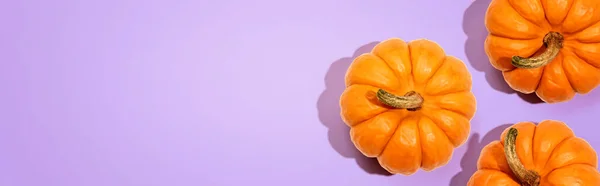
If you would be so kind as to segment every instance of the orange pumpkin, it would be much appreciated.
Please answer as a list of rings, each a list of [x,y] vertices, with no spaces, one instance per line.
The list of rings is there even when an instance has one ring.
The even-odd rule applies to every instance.
[[[466,140],[470,132],[470,121],[476,110],[476,100],[471,91],[472,81],[470,73],[463,62],[455,57],[447,56],[442,48],[434,42],[423,39],[415,40],[408,43],[398,38],[393,38],[382,42],[375,46],[372,52],[363,54],[355,58],[347,71],[345,78],[346,88],[340,98],[341,116],[344,122],[351,127],[350,133],[351,139],[357,149],[368,157],[377,158],[380,165],[392,174],[402,174],[409,175],[415,173],[419,168],[429,171],[444,165],[450,160],[455,147],[462,145]]]
[[[540,99],[548,103],[564,102],[572,99],[576,93],[585,94],[596,88],[600,82],[600,1],[596,0],[492,0],[487,10],[485,24],[489,34],[485,42],[485,50],[493,67],[501,71],[507,84],[516,91],[527,94],[535,92]]]
[[[468,186],[539,186],[600,186],[600,174],[597,169],[598,163],[596,151],[583,139],[575,136],[572,130],[564,122],[552,120],[546,120],[536,125],[530,122],[520,122],[505,130],[501,137],[501,141],[494,141],[483,148],[478,161],[477,170],[468,182]]]

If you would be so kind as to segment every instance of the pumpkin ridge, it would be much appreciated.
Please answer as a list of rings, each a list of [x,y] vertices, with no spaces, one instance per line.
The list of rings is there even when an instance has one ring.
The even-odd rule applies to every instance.
[[[464,116],[461,114],[447,109],[437,108],[439,109],[434,109],[430,108],[430,111],[424,112],[423,113],[425,114],[421,114],[421,117],[425,117],[431,120],[440,130],[444,132],[445,135],[449,140],[452,144],[453,146],[457,147],[461,145],[458,145],[454,144],[454,141],[450,139],[449,134],[452,131],[444,130],[444,127],[440,127],[441,124],[440,124],[433,119],[431,118],[433,117],[425,113],[438,112],[442,111],[444,110],[449,112],[454,113],[460,116]],[[469,118],[465,117],[467,120],[471,120]],[[467,130],[470,130],[470,122],[469,125],[469,129]],[[463,140],[466,141],[467,141],[467,139]],[[467,137],[468,139],[468,136]]]
[[[423,162],[426,156],[424,151],[425,147],[423,144],[423,142],[422,138],[427,138],[423,136],[422,135],[420,122],[424,119],[430,120],[434,125],[434,127],[438,129],[443,132],[444,139],[445,137],[447,141],[452,147],[452,151],[451,149],[448,159],[445,163],[440,163],[438,160],[438,164],[435,167],[443,166],[449,163],[452,158],[453,155],[456,147],[450,139],[446,133],[446,131],[442,130],[443,129],[439,127],[439,124],[429,117],[425,115],[420,115],[418,121],[417,120],[418,134],[418,139],[421,140],[421,166],[423,166]]]
[[[537,24],[526,18],[511,4],[509,0],[491,0],[489,5],[484,16],[484,21],[486,29],[487,27],[488,34],[502,35],[507,36],[514,36],[518,35],[524,37],[528,35],[538,35],[539,38],[539,33],[531,30],[520,32],[516,27],[508,28],[504,32],[500,31],[494,31],[493,27],[490,26],[490,24],[496,24],[504,21],[499,21],[494,15],[500,12],[508,15],[512,18],[519,18],[523,20],[522,24],[523,23],[533,28],[540,30],[546,30],[546,27],[541,27]],[[497,7],[501,7],[504,11],[498,10],[495,8],[501,9]],[[507,19],[505,16],[499,19]],[[506,31],[513,32],[513,33],[506,33]],[[514,33],[516,30],[519,33]]]
[[[497,169],[485,168],[480,168],[482,169],[478,169],[474,172],[481,171],[491,171],[500,173],[506,175],[511,179],[516,182],[518,182],[518,180],[512,172],[510,174]],[[487,183],[487,182],[488,181],[484,182]],[[492,178],[487,178],[490,179]]]
[[[392,138],[398,130],[399,126],[403,120],[410,116],[409,112],[408,114],[407,112],[402,119],[401,119],[395,122],[393,131],[390,135],[390,136],[386,138],[386,142],[385,143],[382,147],[381,151],[378,152],[376,157],[380,156],[386,148],[390,142]],[[391,110],[387,110],[372,117],[353,126],[351,127],[353,128],[365,123],[367,123],[367,121],[372,120],[380,115],[390,112],[396,112],[398,111]]]
[[[408,43],[409,57],[409,58],[411,61],[411,78],[413,82],[412,84],[415,85],[412,87],[414,92],[415,90],[414,89],[420,89],[425,87],[425,86],[431,78],[432,77],[434,76],[442,65],[444,64],[447,57],[447,56],[444,49],[437,43],[430,40],[422,39],[426,41],[434,44],[441,49],[444,55],[445,56],[441,59],[441,63],[440,63],[435,67],[435,71],[424,81],[425,83],[417,85],[415,81],[416,77],[415,78],[414,68],[416,65],[415,66],[415,61],[412,60],[413,58],[412,48],[415,46],[411,45],[414,41],[418,41],[416,40],[415,40],[410,43]],[[420,93],[422,92],[417,92]]]
[[[577,30],[569,32],[560,31],[563,32],[566,34],[576,34],[587,29],[593,26],[599,22],[600,22],[600,18],[594,21],[596,22],[592,21],[588,21],[583,24],[586,25],[582,27]],[[566,15],[565,18],[561,24],[561,25],[564,24],[564,21],[570,18],[571,14],[571,12],[573,8],[577,2],[578,1],[574,1],[570,7],[569,6],[569,10]],[[587,12],[592,14],[594,13],[592,12]]]
[[[521,38],[509,37],[493,33],[489,32],[487,37],[492,36],[496,37],[501,38],[512,40],[526,41],[531,40],[536,40],[544,36],[539,36],[532,38],[526,38],[528,39]]]
[[[407,43],[408,58],[410,61],[410,76],[408,77],[412,78],[409,80],[412,81],[411,85],[412,85],[411,89],[414,89],[414,83],[415,85],[414,76],[413,66],[412,57],[412,46],[411,48],[410,43]]]
[[[469,92],[473,89],[471,88],[472,89],[462,90],[454,91],[442,94],[433,94],[427,93],[424,91],[423,95],[433,97],[439,97],[452,94],[456,94],[460,93]]]
[[[541,83],[542,78],[545,72],[545,66],[541,67],[540,68],[540,74],[536,81],[536,85],[535,88],[531,89],[534,90],[530,92],[526,92],[521,89],[518,89],[514,84],[513,85],[511,80],[506,80],[505,75],[505,73],[509,73],[515,70],[520,69],[518,68],[514,68],[510,70],[502,71],[501,72],[505,81],[507,82],[508,86],[512,89],[516,91],[524,94],[528,94],[535,93],[539,87]],[[517,73],[516,71],[515,73]]]
[[[546,11],[546,7],[545,7],[543,2],[545,1],[542,1],[540,2],[542,7],[544,11],[545,20],[546,20],[551,27],[559,26],[562,25],[562,24],[569,14],[569,12],[570,12],[572,8],[574,3],[571,4],[571,5],[567,11],[563,19],[560,23],[556,24],[552,24],[552,22],[548,19],[547,15],[548,15]]]
[[[489,176],[483,181],[481,182],[488,184],[486,183],[490,183],[490,181],[494,178],[490,176]],[[494,172],[500,172],[504,174],[507,174],[505,173],[504,172],[492,169],[485,169],[486,173],[487,171]],[[481,170],[477,170],[472,174],[475,174]],[[485,171],[480,171],[483,172]],[[470,184],[469,186],[471,186]]]
[[[565,38],[566,42],[567,40],[571,42],[576,42],[582,44],[596,44],[600,42],[585,41],[577,38],[574,37],[576,36],[571,36],[573,37]],[[570,46],[565,46],[565,48],[573,48],[573,50],[577,50],[574,47]]]
[[[372,53],[363,53],[353,59],[344,76],[344,84],[348,86],[355,83],[367,84],[372,86],[385,87],[386,89],[390,89],[397,90],[401,82],[398,81],[397,76],[394,71],[390,69],[386,62],[381,57],[377,56]],[[353,73],[357,71],[361,73]]]
[[[546,73],[546,66],[542,67],[540,76],[537,81],[537,85],[534,90],[536,90],[533,92],[536,92],[539,87],[540,87],[542,78],[543,78],[545,73]]]
[[[343,115],[344,113],[344,109],[342,109],[342,102],[344,102],[344,99],[340,99],[339,103],[340,109],[340,115],[342,115],[342,119],[349,127],[355,126],[368,120],[378,115],[386,112],[391,110],[389,107],[379,102],[377,102],[378,106],[383,110],[379,112],[378,112],[372,116],[365,119],[353,122],[349,122],[345,119]],[[380,89],[377,87],[372,85],[362,84],[352,84],[344,90],[344,91],[340,97],[343,97],[350,89],[351,91],[350,87],[361,86],[363,86],[372,89]],[[368,102],[372,102],[365,96],[360,96],[359,99],[364,99],[368,101]],[[377,94],[374,91],[373,95]]]
[[[392,67],[387,60],[385,60],[379,56],[374,53],[371,52],[372,55],[378,58],[383,61],[390,70],[391,71],[392,71],[394,75],[397,80],[398,82],[399,80],[399,84],[403,84],[402,83],[403,80],[401,79],[399,73],[398,75],[398,71],[393,68]],[[412,71],[412,62],[411,64],[411,73]]]
[[[507,0],[510,7],[515,10],[515,12],[525,20],[526,20],[532,24],[537,26],[541,29],[543,30],[545,27],[546,26],[540,25],[535,21],[528,18],[524,16],[523,17],[523,13],[519,11],[513,3],[514,1]],[[546,13],[545,11],[541,11],[544,12],[544,17],[546,22],[549,23],[548,20],[546,20]],[[540,3],[542,6],[543,9],[543,3],[540,2]],[[551,24],[547,24],[549,25]]]
[[[376,86],[368,84],[360,83],[352,83],[345,87],[346,88],[353,86],[369,86],[370,88],[379,89],[385,89],[377,86]],[[399,90],[397,89],[393,89],[391,90],[390,91],[394,92]]]
[[[401,120],[397,121],[396,127],[394,129],[392,133],[385,144],[383,145],[383,149],[381,151],[378,155],[377,157],[381,156],[384,153],[395,134],[397,133],[401,124],[406,118],[410,117],[412,116],[408,115],[406,116]]]
[[[428,78],[422,86],[423,88],[424,89],[431,80],[439,71],[440,68],[445,64],[446,64],[446,60],[448,57],[449,56],[444,56],[444,58],[440,61],[442,61],[436,68],[433,72]],[[423,93],[424,94],[428,95],[424,90]]]
[[[559,53],[555,59],[558,59],[560,56],[560,61],[556,61],[554,60],[550,63],[549,64],[544,66],[544,71],[543,71],[540,79],[543,80],[545,75],[545,68],[550,68],[547,66],[550,66],[552,62],[553,63],[560,63],[559,66],[560,73],[558,74],[562,74],[556,79],[565,78],[566,80],[567,76],[566,73],[563,67],[562,63],[564,63],[564,53]],[[547,99],[549,98],[544,96],[540,96],[539,91],[540,91],[539,87],[543,84],[542,83],[541,81],[536,89],[536,94],[539,98],[545,102],[550,103],[556,102],[555,98],[549,99]],[[574,91],[574,87],[573,87],[568,83],[569,87],[565,87],[561,86],[561,88],[567,89],[571,89],[576,95],[576,91]],[[555,83],[561,80],[555,81],[551,81],[547,80],[543,82],[554,84],[561,84],[559,83]],[[570,97],[571,100],[574,97]],[[567,81],[568,82],[568,78]]]
[[[537,125],[539,124],[536,124],[536,127],[533,127],[533,131],[531,139],[531,150],[530,148],[531,155],[531,159],[533,166],[533,167],[529,169],[534,170],[539,173],[539,170],[536,170],[538,166],[537,166],[535,162],[536,154],[534,151],[536,145],[535,140],[536,133],[538,130]],[[538,85],[539,87],[539,84]]]
[[[548,24],[548,25],[552,27],[553,25],[549,20],[547,16],[546,9],[545,4],[544,6],[544,1],[542,0],[540,0],[540,4],[543,12],[544,12],[544,19]]]
[[[504,174],[509,175],[509,177],[513,178],[513,180],[517,180],[514,174],[508,165],[508,161],[506,159],[504,155],[505,154],[504,147],[505,149],[504,143],[501,139],[501,138],[491,142],[484,146],[480,153],[479,159],[477,161],[477,170],[493,170],[504,173]],[[489,150],[492,155],[495,151],[496,153],[501,152],[502,155],[498,155],[499,159],[503,159],[505,164],[506,164],[506,169],[502,169],[502,165],[501,167],[500,164],[497,164],[498,167],[491,168],[482,166],[479,166],[481,159],[486,159],[486,158],[483,154],[485,149],[489,149],[488,148],[492,150]],[[502,163],[497,161],[496,161],[496,163]],[[494,147],[496,145],[499,147]],[[492,149],[495,148],[497,149]]]
[[[584,150],[580,150],[579,148],[574,149],[570,149],[572,154],[573,153],[580,154],[585,154],[589,155],[588,157],[593,157],[593,159],[588,159],[586,158],[582,159],[576,158],[571,160],[579,159],[578,160],[570,162],[571,163],[564,163],[552,168],[552,170],[560,169],[568,166],[577,165],[587,165],[593,167],[593,169],[597,169],[598,160],[597,156],[598,154],[597,153],[589,143],[584,139],[582,137],[572,136],[573,137],[568,140],[572,143],[564,143],[567,144],[584,144],[585,146],[580,148]],[[559,158],[564,156],[558,156],[558,154],[556,158]],[[588,153],[593,153],[591,154],[586,154]],[[557,147],[561,147],[562,145],[561,146],[557,146]],[[591,160],[591,162],[589,161],[587,160]]]
[[[568,46],[564,48],[567,49],[568,52],[572,52],[570,54],[586,63],[595,68],[600,69],[600,66],[595,66],[594,64],[589,62],[583,58],[578,54],[576,53],[577,49],[573,48],[573,46]],[[598,44],[596,43],[582,43],[585,44]]]
[[[463,117],[468,118],[466,115],[462,113],[455,110],[443,108],[440,107],[439,109],[441,110],[445,110],[451,112],[452,112]]]
[[[554,168],[553,170],[548,172],[544,175],[542,176],[544,177],[551,174],[553,172],[570,166],[577,165],[588,166],[593,168],[594,169],[598,169],[592,165],[585,163],[571,163],[573,164],[568,164],[558,167]]]
[[[423,116],[419,116],[416,122],[417,130],[417,135],[416,139],[422,142],[419,143],[421,150],[421,157],[419,166],[421,170],[422,169],[424,153],[422,141],[421,136],[422,135],[421,132],[420,123],[422,119]],[[437,128],[437,123],[436,126]]]
[[[565,39],[571,40],[574,41],[581,43],[585,43],[594,44],[600,42],[600,41],[597,41],[593,42],[581,40],[580,36],[578,35],[586,31],[589,29],[593,29],[596,27],[600,27],[600,21],[598,21],[596,22],[591,24],[576,32],[569,33],[565,33]],[[586,33],[583,33],[584,34]]]
[[[390,167],[387,164],[381,163],[380,157],[388,150],[388,146],[389,146],[392,139],[396,134],[399,130],[400,126],[404,120],[410,119],[414,117],[416,117],[415,116],[411,114],[407,114],[402,120],[397,121],[398,125],[397,123],[395,130],[392,133],[390,138],[387,141],[383,147],[383,149],[379,154],[377,157],[379,165],[387,171],[393,174],[397,174],[394,171],[390,171]],[[418,121],[416,122],[417,128],[416,133],[417,131],[417,136],[420,136],[420,132],[418,129]],[[419,170],[421,168],[422,162],[422,151],[421,153],[421,162],[419,166]],[[420,138],[416,138],[416,140],[418,140],[422,150],[422,146],[420,143]]]
[[[576,81],[571,79],[568,72],[566,66],[565,68],[565,64],[566,64],[564,60],[565,58],[565,56],[563,56],[563,62],[561,64],[561,68],[563,68],[564,73],[567,80],[567,81],[571,87],[576,93],[580,93],[577,89],[575,85],[574,85]],[[581,60],[585,63],[589,65],[589,63],[587,61],[583,60]],[[571,55],[574,56],[575,58],[579,58],[575,55]],[[590,66],[594,67],[591,65],[590,65]]]
[[[520,54],[528,57],[535,54],[539,51],[540,47],[543,47],[543,38],[539,37],[531,39],[514,39],[497,35],[490,34],[486,38],[484,44],[484,49],[489,63],[496,69],[500,71],[509,71],[517,68],[511,64],[510,58],[515,54]],[[507,51],[510,53],[500,52],[502,51]],[[517,43],[511,46],[510,43]]]
[[[585,30],[590,27],[594,25],[595,24],[597,23],[593,23],[586,25],[586,26],[574,31],[569,32],[565,32],[561,31],[562,34],[567,35],[574,35]]]
[[[557,144],[549,154],[548,158],[545,163],[541,170],[543,170],[547,169],[547,165],[550,160],[551,159],[553,154],[554,154],[556,149],[562,145],[565,144],[566,141],[572,138],[575,138],[575,136],[571,136],[562,140],[558,143]],[[548,173],[553,171],[551,171],[547,172],[545,171],[540,172],[546,174],[541,175],[542,177],[547,175],[550,174]]]
[[[472,84],[473,78],[464,62],[458,58],[453,56],[446,56],[444,61],[431,77],[427,81],[422,90],[423,94],[427,97],[424,99],[444,99],[443,96],[449,96],[451,97],[464,92],[470,92],[472,89]],[[469,95],[460,95],[460,98],[468,98]],[[435,101],[431,102],[435,104]]]
[[[561,175],[560,172],[565,172],[565,169],[569,170],[570,169],[572,170],[567,172],[571,172],[571,174],[566,177],[574,176],[572,177],[577,177],[581,176],[581,174],[582,173],[587,174],[596,174],[593,177],[598,177],[598,169],[593,167],[594,166],[590,167],[589,165],[576,163],[577,164],[573,164],[566,166],[554,169],[547,174],[548,175],[544,177],[544,182],[547,183],[549,182],[552,183],[559,180],[556,179],[557,175],[555,174]],[[578,179],[577,185],[582,185],[582,183],[589,183],[590,179],[584,179]],[[578,167],[584,167],[589,168],[590,172],[584,171],[584,172],[578,172],[582,169],[578,170],[576,168]],[[597,184],[599,180],[596,178],[595,181],[592,177],[592,181],[591,182],[597,183],[594,185],[599,185]],[[580,174],[573,174],[571,171],[575,168],[575,171],[580,173]],[[554,179],[550,178],[554,177]],[[564,185],[564,182],[563,184],[560,185]]]
[[[379,113],[373,115],[373,116],[366,119],[362,121],[356,122],[357,123],[351,126],[351,127],[355,127],[360,125],[366,122],[367,121],[372,119],[378,116],[387,112],[393,111],[391,110],[393,109],[388,109],[386,110],[385,110]]]
[[[542,83],[542,80],[546,72],[546,69],[547,65],[546,65],[542,67],[539,68],[541,68],[541,72],[540,76],[537,81],[537,84],[534,90],[535,91],[531,93],[536,93],[536,96],[540,97],[539,96],[538,94],[537,96],[537,91]],[[517,69],[516,67],[515,69]]]
[[[434,110],[444,110],[455,113],[456,114],[466,118],[470,118],[469,117],[461,112],[454,109],[443,108],[443,107],[438,106],[438,104],[428,104],[428,108]],[[458,91],[460,92],[452,93],[448,93],[451,94],[456,94],[465,92],[469,92],[467,91]],[[430,119],[431,119],[428,115],[427,117]],[[443,96],[445,95],[441,95],[439,97]],[[437,95],[436,97],[438,97]]]
[[[575,4],[575,2],[573,2],[569,7],[569,8],[566,13],[566,14],[563,19],[560,23],[556,25],[552,25],[549,20],[547,20],[550,24],[552,26],[562,26],[562,25],[564,22],[569,16],[572,9]],[[545,10],[544,13],[546,13]]]

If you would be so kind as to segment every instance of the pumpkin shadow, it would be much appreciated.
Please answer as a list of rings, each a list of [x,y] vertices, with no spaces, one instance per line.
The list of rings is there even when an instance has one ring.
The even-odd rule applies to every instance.
[[[466,186],[471,176],[476,172],[477,168],[477,162],[479,158],[481,150],[487,145],[493,141],[500,139],[501,135],[504,130],[513,124],[504,124],[493,129],[486,134],[480,139],[480,134],[476,133],[471,136],[469,140],[466,153],[463,156],[461,160],[461,167],[462,171],[455,175],[451,180],[449,186]]]
[[[532,104],[543,103],[543,102],[535,93],[529,94],[524,94],[513,90],[504,80],[502,73],[491,65],[485,52],[484,45],[488,32],[485,26],[485,15],[491,0],[476,0],[465,10],[463,17],[463,29],[468,38],[465,43],[465,52],[468,60],[473,68],[481,72],[485,72],[485,79],[492,88],[498,91],[508,94],[512,94],[516,93],[523,100]]]
[[[340,112],[339,99],[345,88],[345,83],[344,79],[346,72],[353,60],[353,59],[362,54],[370,52],[378,42],[372,42],[358,48],[351,57],[346,57],[339,59],[332,63],[325,77],[326,88],[321,94],[317,102],[318,116],[322,124],[328,128],[328,140],[333,149],[337,151],[343,157],[355,159],[358,165],[366,172],[372,174],[389,176],[390,174],[380,166],[376,159],[366,157],[356,149],[351,140],[349,134],[350,128],[341,120]]]

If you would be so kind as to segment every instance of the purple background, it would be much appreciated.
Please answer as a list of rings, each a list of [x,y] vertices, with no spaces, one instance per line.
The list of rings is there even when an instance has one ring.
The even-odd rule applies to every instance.
[[[442,1],[438,0],[402,1],[368,0],[277,0],[165,1],[149,0],[56,1],[10,0],[0,3],[0,163],[0,185],[13,186],[151,186],[291,185],[341,185],[346,186],[373,185],[464,185],[474,170],[478,153],[483,145],[497,138],[506,125],[514,122],[556,119],[568,122],[578,135],[588,140],[595,148],[600,149],[600,138],[597,126],[600,92],[596,91],[563,104],[536,104],[534,97],[515,94],[504,83],[499,75],[489,64],[483,52],[483,42],[486,33],[483,23],[483,16],[489,0]],[[377,42],[392,37],[407,39],[427,38],[436,41],[449,53],[465,61],[473,75],[473,91],[478,100],[478,110],[472,122],[472,134],[468,142],[457,150],[448,165],[428,173],[421,171],[412,176],[385,175],[375,162],[362,157],[349,142],[347,127],[339,119],[338,99],[343,87],[343,76],[353,56],[368,50]]]

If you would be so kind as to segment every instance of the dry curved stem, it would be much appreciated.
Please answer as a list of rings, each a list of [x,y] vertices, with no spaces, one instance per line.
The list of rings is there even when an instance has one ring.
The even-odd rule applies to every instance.
[[[514,174],[520,182],[522,186],[539,186],[540,182],[540,175],[536,172],[532,170],[527,170],[523,164],[521,163],[516,151],[516,138],[518,134],[518,130],[514,128],[510,128],[506,135],[504,146],[504,148],[506,159],[510,168]]]
[[[407,93],[403,96],[398,96],[388,92],[382,89],[379,89],[377,93],[377,97],[379,101],[388,106],[393,107],[399,109],[406,109],[410,111],[415,111],[421,108],[422,105],[424,100],[422,96],[416,92],[415,91],[411,91]]]
[[[544,36],[543,41],[546,47],[545,51],[539,55],[534,57],[526,58],[519,56],[512,56],[512,65],[519,68],[524,68],[528,69],[541,67],[546,65],[555,59],[559,55],[560,50],[563,46],[564,36],[557,32],[550,32]]]

